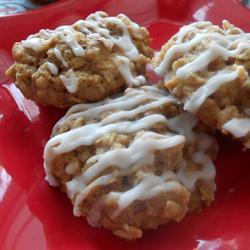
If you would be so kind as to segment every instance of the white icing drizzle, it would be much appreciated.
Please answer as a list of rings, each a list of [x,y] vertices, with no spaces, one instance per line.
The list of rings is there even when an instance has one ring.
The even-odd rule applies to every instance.
[[[25,48],[29,48],[35,51],[35,52],[39,52],[48,41],[47,38],[49,38],[54,32],[53,30],[45,29],[41,29],[40,32],[40,34],[44,35],[46,38],[42,37],[38,37],[35,35],[31,35],[27,37],[27,39],[22,41],[22,43]]]
[[[68,64],[65,60],[60,50],[56,47],[53,49],[53,52],[59,61],[61,61],[62,64],[66,67],[68,67]]]
[[[38,52],[42,49],[42,45],[45,41],[46,40],[36,37],[29,37],[27,40],[23,41],[22,42],[23,46],[26,48],[30,48],[35,51]]]
[[[163,115],[157,114],[153,114],[142,118],[136,121],[121,121],[117,123],[113,123],[109,124],[108,122],[114,122],[118,119],[132,117],[153,108],[157,105],[176,101],[176,99],[171,97],[165,96],[162,91],[153,86],[144,86],[139,89],[127,89],[124,96],[114,99],[107,99],[102,102],[90,104],[81,104],[73,106],[66,114],[55,126],[54,130],[64,122],[82,117],[86,119],[100,119],[101,113],[118,109],[120,112],[115,113],[96,123],[86,125],[81,127],[56,136],[50,139],[46,145],[44,154],[45,162],[45,167],[47,175],[47,179],[51,179],[50,184],[55,183],[55,181],[51,175],[51,164],[54,158],[59,154],[71,151],[81,145],[90,145],[99,137],[109,132],[132,133],[142,129],[150,128],[154,124],[161,122],[166,123],[166,119]],[[151,100],[151,102],[144,104],[134,110],[134,106],[138,106],[147,100]]]
[[[168,127],[175,132],[185,135],[187,143],[191,143],[198,142],[198,150],[192,155],[192,160],[203,167],[199,170],[193,171],[192,174],[186,173],[186,163],[184,162],[182,168],[177,172],[176,176],[189,190],[193,190],[195,184],[199,179],[208,180],[213,180],[215,177],[215,169],[211,159],[206,153],[207,149],[215,142],[211,137],[206,134],[202,133],[194,133],[193,128],[198,123],[198,119],[194,116],[189,113],[184,113],[167,121]]]
[[[193,49],[203,43],[206,39],[208,43],[208,48],[203,52],[197,55],[194,60],[191,61],[177,69],[176,76],[181,79],[187,78],[192,74],[200,71],[206,69],[211,62],[218,58],[222,58],[223,60],[227,60],[230,58],[240,58],[240,56],[246,49],[250,50],[250,34],[244,32],[239,29],[240,34],[230,34],[228,30],[221,30],[218,26],[214,26],[209,22],[198,22],[182,27],[178,33],[174,36],[173,40],[174,44],[168,49],[159,65],[155,68],[155,72],[161,76],[164,76],[164,80],[167,81],[171,78],[171,66],[174,61],[188,53],[193,54]],[[195,113],[205,100],[208,97],[214,93],[225,83],[235,80],[239,75],[240,70],[244,71],[243,67],[238,66],[230,70],[232,71],[221,70],[205,82],[203,86],[197,89],[186,101],[184,109]],[[188,35],[192,35],[190,39],[185,39]],[[228,24],[228,21],[223,21],[224,25]]]
[[[93,188],[97,186],[107,185],[115,176],[114,174],[109,174],[100,177],[96,179],[87,186],[84,186],[84,184],[82,184],[82,182],[83,181],[75,183],[75,190],[74,188],[70,189],[72,180],[66,184],[67,186],[67,192],[68,194],[68,191],[72,198],[73,197],[74,197],[76,193],[76,190],[79,190],[78,194],[76,196],[74,203],[73,212],[75,216],[80,216],[81,214],[79,206]],[[79,183],[81,188],[83,185],[83,187],[80,191],[79,187]]]
[[[191,111],[189,112],[195,113],[203,103],[206,99],[208,97],[214,93],[223,85],[228,82],[230,82],[234,80],[238,77],[239,73],[239,70],[235,71],[221,70],[214,76],[209,79],[206,83],[206,84],[197,89],[189,98],[185,103],[184,108],[184,110]],[[240,66],[237,68],[240,69],[244,67]]]
[[[183,113],[183,114],[168,120],[167,123],[168,127],[173,131],[179,134],[184,135],[187,140],[188,141],[186,142],[193,143],[196,138],[195,134],[193,131],[193,127],[198,123],[198,119],[194,116],[188,113]]]
[[[177,189],[181,187],[180,182],[185,184],[191,190],[193,190],[198,179],[213,180],[215,175],[214,167],[210,158],[206,155],[206,151],[214,141],[209,136],[202,134],[195,134],[192,129],[198,122],[196,118],[190,114],[184,113],[174,118],[168,119],[164,116],[160,114],[153,114],[146,112],[168,103],[176,102],[175,98],[166,96],[166,92],[161,90],[154,86],[144,86],[137,89],[127,89],[124,96],[113,99],[107,99],[98,103],[77,105],[72,107],[58,123],[55,127],[54,132],[65,122],[80,118],[87,120],[95,120],[95,123],[88,123],[82,126],[57,135],[51,138],[45,146],[44,157],[44,164],[46,173],[46,177],[50,184],[56,186],[58,184],[52,175],[52,170],[53,160],[59,155],[73,150],[83,145],[92,145],[97,139],[114,132],[124,134],[129,134],[136,133],[136,135],[129,145],[125,148],[115,148],[108,151],[97,154],[88,159],[86,163],[87,168],[82,173],[66,183],[68,197],[74,200],[74,208],[73,212],[77,216],[81,215],[80,205],[92,190],[99,185],[108,185],[116,177],[128,175],[134,171],[142,165],[153,164],[155,159],[154,151],[161,150],[178,146],[183,147],[186,140],[190,144],[198,139],[198,148],[197,152],[193,157],[193,161],[201,164],[201,169],[191,173],[186,173],[186,167],[184,162],[182,167],[178,172],[169,171],[157,177],[154,173],[142,173],[139,182],[134,184],[128,191],[122,192],[112,192],[106,195],[104,199],[117,199],[118,207],[114,212],[113,217],[118,216],[120,212],[135,200],[140,200],[149,199],[162,192],[169,192]],[[158,123],[166,124],[170,129],[180,135],[170,133],[160,134],[150,131],[151,128]],[[68,165],[66,169],[69,173],[79,167],[73,164]],[[106,169],[111,166],[115,167],[113,172],[105,175],[102,175]],[[91,215],[96,214],[101,208],[97,205],[98,209],[92,210]],[[90,215],[92,223],[97,225],[97,221]],[[109,113],[105,118],[101,117],[103,113]]]
[[[125,170],[132,166],[136,164],[142,165],[143,164],[152,164],[154,161],[154,154],[153,154],[155,150],[162,150],[168,148],[174,147],[185,142],[185,138],[181,135],[177,135],[170,137],[164,136],[151,132],[146,132],[140,137],[136,138],[128,148],[117,149],[106,152],[95,156],[90,158],[86,164],[95,162],[91,167],[86,170],[82,176],[83,176],[85,182],[88,183],[97,175],[98,175],[103,171],[109,166],[115,166],[121,169],[121,170]]]
[[[140,137],[135,139],[132,145],[127,148],[123,149],[116,149],[93,157],[88,160],[89,162],[96,161],[86,172],[82,174],[81,184],[85,186],[77,197],[74,206],[74,214],[79,215],[80,213],[79,206],[86,197],[91,190],[97,185],[104,185],[108,183],[115,175],[109,175],[103,179],[97,179],[97,184],[94,179],[91,183],[91,179],[102,172],[106,168],[110,166],[115,166],[120,168],[119,173],[120,176],[128,174],[129,171],[131,171],[131,166],[136,165],[138,166],[142,164],[152,164],[154,161],[154,150],[161,150],[179,145],[180,144],[184,143],[185,139],[182,135],[178,135],[171,137],[163,136],[150,132],[146,132]],[[162,190],[156,189],[154,194],[151,189],[151,198]],[[164,181],[162,177],[158,177],[157,180],[161,179],[162,181],[159,185]],[[148,180],[144,180],[145,185],[148,185]],[[132,193],[134,189],[130,189],[130,193]],[[153,182],[148,188],[155,184]],[[147,197],[145,196],[140,198],[143,199]],[[123,195],[126,196],[126,191]],[[138,193],[137,196],[141,196]],[[151,176],[156,176],[152,174]],[[136,187],[134,192],[136,192]],[[72,192],[72,189],[69,191]],[[117,202],[120,204],[120,201]]]
[[[68,91],[68,92],[73,93],[75,93],[77,90],[79,82],[78,81],[77,77],[75,75],[73,70],[71,69],[67,71],[65,77],[64,75],[60,75],[59,77],[60,79],[63,83],[65,87]]]
[[[120,213],[120,211],[121,211],[130,205],[133,201],[138,200],[144,200],[153,198],[156,195],[162,192],[167,192],[174,191],[177,189],[181,188],[181,184],[176,181],[171,179],[176,177],[171,175],[173,174],[172,173],[167,172],[163,174],[161,175],[163,176],[157,176],[151,173],[147,173],[143,174],[143,177],[141,182],[139,183],[134,187],[127,191],[122,193],[120,192],[111,192],[107,195],[107,199],[117,199],[119,207],[118,208],[113,214],[113,218],[117,217]],[[169,173],[170,175],[173,178],[169,178]]]
[[[87,119],[98,119],[101,113],[110,110],[123,109],[120,112],[111,114],[102,121],[102,125],[106,123],[106,121],[115,122],[114,118],[119,119],[123,117],[131,117],[140,113],[140,112],[144,112],[168,102],[178,102],[174,97],[166,96],[163,97],[162,91],[157,88],[153,86],[143,86],[139,88],[131,90],[129,88],[125,90],[125,95],[121,97],[112,99],[107,99],[103,101],[95,103],[87,104],[81,104],[75,105],[69,109],[65,116],[57,122],[57,123],[54,127],[53,134],[57,127],[67,120],[71,120],[76,119],[80,117]],[[136,106],[145,101],[146,100],[151,100],[153,102],[142,105],[134,109],[132,108]]]
[[[46,64],[48,68],[52,75],[54,75],[54,76],[58,75],[58,69],[56,65],[52,63],[48,62],[46,62]]]
[[[77,56],[85,56],[85,48],[78,42],[77,35],[78,32],[82,32],[86,35],[87,43],[101,41],[104,45],[106,47],[111,50],[114,48],[113,55],[113,60],[124,80],[128,86],[138,86],[146,83],[143,75],[135,76],[134,75],[131,62],[139,56],[138,50],[132,39],[128,30],[129,25],[136,33],[140,27],[127,18],[122,14],[118,15],[118,17],[111,17],[105,16],[105,13],[101,12],[97,12],[90,15],[84,20],[77,21],[76,23],[71,26],[61,26],[54,30],[41,30],[40,34],[44,35],[46,38],[33,36],[35,35],[30,36],[24,41],[21,42],[25,48],[30,48],[35,51],[40,51],[49,38],[58,38],[69,46],[73,53]],[[58,48],[54,48],[53,52],[63,65],[68,68],[69,66]],[[113,35],[109,29],[109,25],[116,25],[121,34]],[[65,86],[70,86],[75,84],[72,84],[63,76],[59,78],[64,82]],[[121,18],[126,18],[128,25],[123,22]],[[66,87],[68,90],[71,89]]]
[[[141,75],[136,77],[132,75],[131,67],[130,65],[131,61],[126,57],[119,55],[115,55],[117,56],[114,56],[113,60],[118,69],[120,73],[123,77],[125,81],[128,86],[139,86],[145,84],[146,80],[145,80],[144,76]]]
[[[125,53],[126,56],[131,59],[135,59],[138,55],[138,51],[131,38],[127,27],[122,21],[122,20],[116,17],[102,17],[103,12],[97,12],[95,13],[90,15],[85,19],[90,23],[91,21],[91,27],[94,28],[95,32],[105,37],[105,38],[110,40]],[[122,35],[120,36],[113,36],[111,35],[109,30],[106,28],[108,24],[114,24],[118,26],[122,31]],[[130,26],[134,28],[136,30],[138,30],[138,25],[137,25],[131,21],[130,22]],[[125,15],[119,15],[121,17]]]
[[[191,174],[186,171],[186,163],[184,163],[182,168],[178,171],[177,175],[177,179],[190,190],[192,190],[196,182],[201,179],[203,180],[207,180],[209,181],[214,179],[215,177],[216,171],[215,173],[215,168],[209,156],[208,156],[202,152],[198,152],[193,155],[192,160],[198,164],[201,164],[202,166],[201,170],[193,171]]]
[[[194,73],[201,70],[205,68],[214,60],[219,57],[221,57],[225,60],[227,60],[229,56],[227,50],[220,46],[216,44],[214,44],[210,46],[210,47],[207,51],[201,54],[198,58],[182,67],[177,70],[176,75],[181,78],[183,79],[188,77],[190,73],[190,72]]]
[[[89,145],[93,144],[96,139],[103,136],[108,133],[116,132],[121,133],[133,133],[145,129],[152,127],[155,124],[161,122],[166,122],[166,118],[162,115],[158,114],[152,114],[154,115],[147,116],[138,120],[133,122],[129,121],[120,122],[106,125],[102,125],[102,122],[90,124],[71,130],[66,133],[60,134],[50,139],[50,141],[46,144],[45,151],[46,156],[47,160],[52,161],[56,155],[63,154],[61,153],[69,152],[82,145]]]
[[[223,129],[224,129],[232,134],[234,137],[239,138],[247,135],[250,131],[250,118],[235,118],[233,119],[232,119],[223,125]]]
[[[197,34],[193,39],[185,43],[182,42],[177,39],[180,43],[174,45],[166,52],[162,61],[159,65],[159,66],[154,69],[156,73],[162,76],[165,74],[169,73],[171,63],[175,60],[183,56],[183,55],[191,50],[205,39],[209,38],[212,39],[216,40],[218,44],[222,45],[220,46],[225,46],[226,39],[222,35],[217,33],[213,34],[208,34],[200,33],[202,34]],[[219,48],[215,43],[210,50],[218,52],[219,54],[223,54],[225,56],[223,53],[223,47]],[[212,57],[210,56],[211,52],[205,55]],[[201,62],[196,60],[197,64]],[[204,53],[203,55],[202,53],[203,57],[204,59]],[[193,65],[196,66],[198,65]],[[205,64],[204,67],[206,66]]]
[[[39,32],[43,35],[47,37],[49,37],[53,32],[53,30],[47,29],[41,29]]]
[[[62,27],[58,27],[55,31],[56,33],[61,39],[63,41],[72,49],[73,53],[77,56],[84,56],[84,50],[82,46],[77,42],[75,35],[75,30],[69,26],[60,26]]]

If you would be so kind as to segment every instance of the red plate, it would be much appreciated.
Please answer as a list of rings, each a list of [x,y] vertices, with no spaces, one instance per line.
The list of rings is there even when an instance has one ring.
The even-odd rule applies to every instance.
[[[54,28],[59,25],[70,24],[96,10],[103,10],[113,15],[123,12],[140,24],[148,26],[153,38],[152,46],[157,50],[181,25],[194,21],[211,20],[219,25],[224,18],[245,29],[250,31],[250,12],[235,0],[164,0],[160,1],[152,0],[126,0],[122,1],[114,0],[96,0],[88,1],[70,0],[60,2],[27,13],[0,18],[0,127],[0,164],[4,167],[0,168],[0,249],[6,250],[23,249],[28,250],[59,249],[120,249],[165,249],[211,249],[249,249],[250,241],[250,159],[249,152],[242,152],[239,145],[228,140],[220,138],[221,151],[216,161],[217,171],[217,185],[216,200],[211,207],[204,210],[200,213],[188,216],[181,223],[171,223],[161,227],[157,230],[145,233],[143,238],[134,243],[127,243],[120,240],[107,231],[90,227],[83,218],[77,218],[72,215],[72,208],[68,199],[60,191],[49,186],[44,180],[44,171],[42,165],[42,156],[43,148],[50,134],[53,124],[64,112],[54,109],[41,107],[28,100],[24,99],[19,90],[5,78],[4,72],[12,61],[10,53],[13,42],[23,39],[31,33],[35,33],[41,28]]]

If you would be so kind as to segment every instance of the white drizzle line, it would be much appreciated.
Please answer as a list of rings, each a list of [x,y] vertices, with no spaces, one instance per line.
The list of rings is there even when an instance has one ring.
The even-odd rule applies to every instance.
[[[104,125],[105,119],[107,122],[107,119],[114,121],[114,117],[118,117],[122,118],[123,116],[127,117],[138,114],[141,112],[144,112],[159,105],[169,102],[177,102],[177,99],[171,96],[163,96],[162,94],[163,92],[157,88],[153,86],[143,86],[137,89],[131,89],[129,88],[125,90],[125,95],[118,98],[111,99],[107,99],[103,101],[95,103],[87,104],[81,104],[75,105],[68,110],[64,117],[59,120],[54,127],[53,132],[54,134],[58,126],[59,126],[64,122],[82,117],[86,119],[94,119],[98,120],[101,113],[110,110],[115,110],[119,109],[120,112],[114,113],[105,118],[102,122]],[[151,103],[144,104],[135,109],[132,108],[139,105],[146,100],[151,100]]]
[[[203,41],[204,39],[208,38],[217,40],[218,44],[225,45],[226,39],[221,35],[217,33],[213,34],[208,34],[200,33],[202,34],[197,34],[193,39],[185,43],[177,44],[173,45],[165,54],[163,59],[159,66],[154,69],[157,74],[161,76],[165,74],[169,73],[171,63],[181,57],[186,53]],[[213,46],[211,50],[215,50]]]
[[[144,76],[141,75],[136,77],[132,75],[131,67],[130,64],[131,62],[127,57],[119,55],[117,55],[113,57],[113,60],[118,69],[120,73],[123,77],[125,81],[128,86],[139,86],[145,84],[146,81]]]
[[[161,135],[151,132],[146,132],[140,137],[136,138],[133,142],[128,148],[118,149],[113,150],[99,155],[99,154],[89,159],[89,162],[96,161],[88,170],[81,175],[81,183],[87,187],[82,189],[78,195],[76,196],[76,200],[74,206],[74,212],[75,216],[80,215],[80,211],[79,206],[89,193],[97,184],[93,185],[95,180],[91,182],[92,179],[103,171],[109,166],[115,166],[120,169],[118,174],[121,176],[127,174],[131,170],[131,166],[136,165],[138,166],[142,164],[152,164],[154,161],[154,151],[174,147],[185,142],[185,138],[181,135],[177,135],[172,137]],[[111,178],[104,179],[108,181],[104,183],[107,184],[110,179],[115,177],[111,174]],[[74,192],[73,190],[69,190],[70,194]],[[158,177],[157,180],[162,179],[162,177]],[[158,193],[161,190],[157,189]],[[145,180],[144,183],[149,181]],[[98,180],[98,186],[100,183]],[[133,189],[130,190],[133,192]]]
[[[136,59],[139,54],[138,50],[131,37],[127,25],[119,18],[125,18],[131,28],[136,32],[137,32],[140,27],[122,14],[118,15],[118,17],[109,17],[103,12],[97,12],[90,15],[84,20],[77,21],[76,23],[71,26],[61,26],[54,30],[41,30],[40,33],[46,36],[46,38],[38,37],[34,35],[29,36],[25,41],[21,41],[25,48],[30,48],[36,52],[40,51],[48,40],[50,37],[52,39],[58,37],[71,48],[72,52],[77,56],[85,56],[85,50],[77,40],[76,36],[78,31],[74,28],[77,28],[86,35],[87,41],[101,41],[107,49],[112,49],[115,45],[118,49],[119,53],[115,51],[113,59],[120,73],[128,86],[138,86],[146,83],[143,75],[137,76],[133,76],[133,70],[131,66],[131,61]],[[58,48],[54,48],[53,52],[65,67],[69,67],[63,56]],[[121,31],[121,35],[112,35],[108,27],[109,24],[116,25]],[[71,86],[77,82],[73,81],[71,84],[67,82],[66,86],[71,85],[70,89],[72,88],[77,89],[77,86]],[[64,83],[65,77],[62,77]]]
[[[50,139],[48,143],[46,144],[44,153],[45,167],[48,179],[51,185],[58,185],[51,174],[51,165],[54,158],[59,154],[70,151],[81,145],[90,145],[98,138],[109,132],[116,131],[122,133],[131,133],[142,129],[149,128],[158,122],[166,122],[166,118],[159,114],[154,114],[143,118],[133,122],[129,121],[125,121],[112,124],[109,124],[107,119],[113,122],[118,118],[128,118],[155,107],[155,104],[162,104],[170,102],[174,102],[177,100],[171,97],[165,96],[162,91],[153,86],[144,86],[139,89],[127,89],[124,96],[114,99],[108,99],[102,102],[90,104],[81,104],[73,106],[66,114],[55,126],[54,130],[64,122],[81,117],[88,119],[93,119],[100,120],[101,113],[111,110],[121,109],[120,111],[105,118],[105,119],[93,124],[88,124],[82,127],[69,131],[66,133],[60,134]],[[148,100],[152,101],[141,106],[134,110],[135,105],[139,105]]]
[[[229,34],[227,30],[221,30],[218,26],[214,26],[209,22],[202,23],[198,22],[183,27],[174,37],[176,43],[167,50],[160,64],[155,68],[155,72],[161,76],[164,76],[165,82],[170,78],[171,65],[174,61],[190,52],[197,46],[202,43],[204,39],[210,41],[209,46],[206,51],[199,54],[197,58],[181,67],[176,72],[176,76],[181,79],[184,79],[190,76],[191,74],[207,68],[208,65],[217,58],[222,58],[223,60],[227,60],[231,57],[240,58],[241,53],[250,48],[250,34],[244,32],[239,29],[240,34]],[[216,75],[211,78],[201,87],[194,93],[191,96],[187,101],[184,107],[187,111],[195,112],[205,100],[209,96],[215,92],[223,84],[235,80],[239,74],[239,70],[244,70],[244,67],[238,67],[230,72],[223,70],[219,71]],[[193,36],[190,40],[184,41],[184,39],[188,34],[192,34]],[[228,24],[228,21],[223,21],[224,25]],[[209,30],[209,27],[215,29],[215,31]]]
[[[69,26],[59,26],[55,31],[56,33],[61,39],[63,41],[72,49],[73,53],[77,56],[84,56],[85,54],[85,52],[83,48],[78,42],[76,39],[75,34],[76,31],[71,27]]]
[[[153,164],[154,160],[154,151],[161,150],[179,145],[183,147],[186,138],[188,143],[198,142],[198,148],[197,153],[193,156],[193,160],[201,165],[201,169],[191,173],[186,173],[186,167],[184,163],[181,169],[175,173],[170,171],[160,176],[156,176],[152,173],[148,173],[141,176],[141,181],[138,183],[127,192],[113,192],[108,194],[106,198],[116,198],[119,206],[114,212],[114,216],[117,216],[127,205],[132,203],[135,199],[148,199],[156,195],[161,192],[167,192],[180,187],[180,182],[185,184],[190,190],[194,189],[197,180],[202,179],[210,181],[214,179],[215,174],[214,167],[206,152],[213,142],[211,138],[204,134],[195,134],[192,129],[198,122],[196,118],[190,114],[184,113],[174,118],[168,120],[163,115],[157,114],[149,114],[142,118],[133,121],[129,120],[158,106],[159,107],[167,103],[177,101],[173,98],[166,96],[166,92],[158,89],[154,86],[146,86],[136,89],[127,89],[124,96],[114,99],[108,99],[102,102],[95,104],[83,104],[72,107],[62,119],[56,124],[55,132],[58,126],[73,119],[84,118],[84,120],[95,119],[96,123],[88,123],[80,127],[52,137],[46,145],[44,153],[44,164],[46,173],[46,177],[50,184],[56,186],[58,184],[52,175],[52,163],[56,156],[73,150],[82,145],[91,145],[97,139],[108,133],[115,132],[128,134],[143,131],[137,134],[134,139],[128,147],[115,149],[94,156],[87,160],[88,169],[78,176],[66,183],[67,191],[69,197],[74,200],[74,214],[77,216],[81,215],[79,206],[88,195],[90,191],[98,185],[108,185],[114,177],[126,175],[142,164]],[[158,134],[147,130],[159,122],[164,123],[173,131],[182,135],[174,135],[170,133],[163,134]],[[109,166],[113,166],[117,169],[108,175],[101,176],[96,179],[93,179],[99,175]],[[102,119],[101,116],[103,112],[108,112],[112,111],[109,115]],[[92,210],[92,214],[96,212]]]
[[[171,136],[161,135],[151,132],[145,132],[143,135],[135,139],[128,148],[117,149],[106,152],[102,154],[95,155],[88,160],[86,164],[92,164],[82,175],[85,182],[88,183],[97,175],[98,175],[103,171],[109,166],[115,166],[123,170],[127,170],[131,166],[138,164],[153,164],[154,160],[154,151],[158,150],[162,150],[167,148],[171,148],[184,143],[185,141],[185,137],[180,135],[175,135]]]
[[[53,52],[59,61],[61,61],[61,62],[64,66],[68,68],[68,64],[65,60],[60,50],[56,47],[53,49]]]
[[[182,113],[182,114],[167,121],[168,127],[173,131],[180,134],[184,135],[188,144],[198,143],[198,148],[196,152],[192,156],[192,160],[198,164],[199,164],[203,167],[199,170],[193,171],[192,174],[186,173],[186,162],[184,162],[182,167],[176,174],[178,180],[185,185],[188,189],[192,191],[195,187],[195,183],[200,179],[205,180],[214,180],[216,172],[213,163],[211,159],[206,152],[211,146],[216,144],[212,138],[206,134],[202,133],[196,133],[192,130],[196,125],[198,123],[198,119],[194,116],[189,113]]]
[[[172,191],[175,191],[181,188],[181,185],[176,180],[172,179],[177,177],[173,176],[172,172],[166,172],[161,176],[157,176],[151,173],[147,173],[143,174],[142,179],[142,181],[135,186],[129,190],[125,192],[110,192],[106,197],[107,201],[109,199],[117,199],[118,203],[118,207],[114,212],[112,217],[114,218],[118,216],[122,210],[129,206],[131,204],[136,200],[145,200],[153,198],[155,196],[160,193],[164,193]]]
[[[49,140],[45,147],[45,163],[49,172],[50,167],[49,167],[56,156],[63,153],[69,152],[73,150],[82,145],[92,145],[95,140],[103,136],[108,133],[114,132],[121,133],[133,133],[141,130],[150,128],[155,124],[161,122],[166,124],[166,119],[163,115],[157,114],[152,115],[148,116],[135,121],[131,121],[117,122],[118,123],[103,125],[100,121],[99,123],[87,124],[84,126],[71,130],[66,133],[59,134]]]
[[[232,134],[234,137],[239,138],[247,135],[250,131],[250,118],[234,118],[223,125],[223,129],[224,129]]]
[[[191,62],[180,68],[179,70],[184,67],[190,67],[192,73],[193,72],[192,67],[188,65],[191,64],[195,68],[199,66],[198,64],[202,63],[203,68],[207,66],[211,61],[221,56],[225,59],[229,57],[236,56],[250,46],[248,42],[250,38],[250,34],[242,34],[239,36],[238,34],[232,35],[227,35],[221,34],[217,32],[211,33],[206,29],[199,29],[196,27],[200,27],[200,23],[198,22],[187,26],[182,27],[179,32],[175,35],[176,39],[176,44],[169,48],[165,54],[163,59],[159,65],[155,68],[155,72],[161,76],[169,73],[171,63],[175,60],[181,57],[186,53],[191,51],[195,47],[199,44],[205,39],[209,39],[211,41],[211,45],[206,52],[201,54],[204,60],[201,61],[198,56],[196,63]],[[190,40],[184,42],[183,39],[188,33],[193,33],[196,35]],[[187,74],[190,74],[190,72],[185,72],[178,77],[187,77]],[[236,49],[232,49],[233,45],[237,45]],[[208,22],[207,24],[212,24]]]
[[[23,46],[26,48],[30,48],[35,51],[38,52],[42,49],[42,46],[45,42],[45,40],[41,38],[35,37],[28,37],[27,40],[22,41]]]
[[[194,116],[190,114],[185,112],[176,117],[169,119],[168,118],[167,124],[168,128],[172,130],[174,132],[179,134],[184,135],[188,143],[193,143],[196,138],[195,134],[193,131],[193,127],[195,127],[198,122],[198,119]]]
[[[202,86],[195,91],[186,101],[184,106],[184,110],[194,113],[196,112],[206,99],[208,97],[214,93],[223,85],[234,80],[239,76],[239,72],[242,68],[243,71],[244,69],[241,65],[240,67],[239,65],[238,70],[234,71],[222,70],[208,80],[205,85]]]
[[[53,63],[49,62],[46,62],[46,64],[48,68],[52,75],[56,76],[57,74],[58,76],[58,70],[57,66]]]
[[[75,93],[77,90],[79,82],[78,81],[77,77],[75,75],[73,70],[71,69],[66,72],[65,77],[64,75],[60,75],[59,77],[60,79],[63,83],[65,87],[68,91],[68,92],[73,93]]]
[[[96,13],[89,15],[86,19],[86,21],[91,22],[95,32],[109,40],[123,51],[127,57],[131,59],[135,59],[138,55],[139,53],[137,49],[132,40],[127,27],[123,22],[122,20],[116,17],[102,17],[103,13],[104,12],[96,12]],[[111,35],[109,30],[106,28],[108,24],[114,24],[118,26],[122,31],[122,35],[120,36],[113,36]],[[129,22],[131,27],[136,31],[138,30],[138,25],[137,25],[130,20]],[[76,23],[80,28],[84,25],[84,21],[80,23],[82,24]],[[126,17],[123,15],[118,15],[118,17]]]
[[[220,57],[224,59],[225,60],[227,60],[229,56],[229,54],[226,49],[225,49],[219,45],[215,44],[212,44],[207,51],[203,53],[193,61],[178,69],[176,73],[176,75],[180,78],[184,79],[188,77],[190,73],[190,72],[194,73],[201,70],[205,68],[209,65],[209,63],[213,61],[217,58]]]
[[[192,129],[198,122],[197,118],[188,113],[184,113],[176,117],[168,120],[167,119],[167,124],[170,129],[185,136],[188,144],[198,142],[198,150],[193,154],[192,159],[194,162],[202,166],[200,170],[192,171],[192,173],[187,173],[187,163],[183,162],[182,168],[175,173],[173,171],[169,171],[165,173],[160,177],[150,173],[150,178],[153,182],[154,179],[159,185],[152,186],[147,181],[143,179],[141,183],[140,183],[130,190],[126,192],[122,193],[118,192],[112,192],[106,196],[109,198],[117,198],[119,207],[114,211],[113,218],[119,215],[121,211],[134,201],[136,199],[140,200],[149,199],[161,192],[167,192],[172,190],[172,186],[176,188],[180,187],[179,182],[186,186],[191,192],[195,187],[195,185],[198,180],[205,180],[209,181],[214,180],[215,176],[215,168],[210,157],[206,153],[207,149],[213,144],[214,144],[214,140],[209,136],[205,134],[195,134]],[[131,201],[128,199],[132,199]]]
[[[182,168],[177,172],[177,179],[186,187],[190,190],[193,190],[193,188],[198,180],[207,180],[209,181],[214,180],[216,174],[214,165],[210,157],[202,152],[198,152],[193,154],[192,160],[197,164],[203,165],[200,171],[195,171],[191,174],[186,171],[186,167],[187,163],[184,163]]]
[[[67,183],[66,182],[67,192],[69,196],[74,197],[76,193],[76,190],[79,190],[79,194],[77,195],[76,195],[74,203],[73,212],[75,216],[80,216],[81,214],[79,206],[81,203],[87,196],[90,191],[97,186],[108,185],[111,180],[115,177],[115,175],[111,173],[112,174],[105,175],[100,177],[96,179],[87,186],[84,186],[84,184],[80,184],[80,188],[81,186],[83,187],[80,191],[79,187],[79,183],[81,183],[82,182],[73,183],[75,184],[75,188],[71,189],[71,181]]]

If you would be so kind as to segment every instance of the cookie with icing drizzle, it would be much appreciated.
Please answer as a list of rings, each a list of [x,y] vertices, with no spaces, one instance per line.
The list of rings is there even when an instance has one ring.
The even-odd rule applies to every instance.
[[[229,134],[235,138],[241,140],[246,148],[250,148],[250,83],[249,79],[250,61],[250,34],[245,32],[229,23],[228,21],[223,21],[223,29],[209,22],[198,22],[182,27],[179,32],[175,35],[162,47],[161,51],[153,60],[155,72],[164,78],[164,82],[167,89],[184,103],[184,110],[188,111],[198,116],[200,120],[210,126],[218,129],[225,134]]]
[[[217,150],[215,138],[206,133],[207,129],[204,125],[199,124],[197,118],[189,113],[183,112],[176,99],[167,95],[166,91],[154,86],[144,86],[137,88],[127,88],[123,96],[104,100],[93,104],[81,104],[71,107],[63,118],[58,121],[53,130],[51,139],[47,142],[44,152],[44,164],[47,181],[53,186],[60,186],[62,190],[66,192],[73,205],[73,212],[75,216],[85,216],[91,225],[97,227],[103,227],[112,231],[116,236],[128,240],[134,240],[141,237],[144,230],[154,229],[170,221],[179,221],[189,212],[200,210],[203,206],[207,206],[214,200],[215,182],[215,169],[212,162]]]
[[[122,14],[112,18],[103,12],[97,12],[90,15],[84,20],[80,20],[70,26],[63,26],[59,27],[54,30],[44,29],[40,30],[37,34],[31,35],[25,40],[15,43],[12,50],[15,63],[8,69],[7,74],[13,80],[26,97],[44,105],[52,105],[61,108],[69,107],[75,104],[86,102],[93,102],[101,100],[112,94],[122,91],[126,87],[142,86],[145,82],[145,70],[148,59],[151,57],[153,52],[149,45],[150,40],[148,31],[144,28],[133,22],[129,18]]]

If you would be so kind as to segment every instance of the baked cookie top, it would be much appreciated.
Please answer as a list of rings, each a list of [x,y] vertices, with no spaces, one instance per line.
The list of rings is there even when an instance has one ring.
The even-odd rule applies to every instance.
[[[145,71],[147,60],[151,57],[153,52],[149,45],[150,40],[148,31],[144,28],[133,22],[124,14],[120,14],[115,17],[111,17],[103,12],[97,12],[90,15],[84,20],[80,20],[70,26],[67,25],[58,27],[55,30],[43,29],[38,33],[30,36],[25,40],[15,43],[12,51],[15,62],[7,72],[8,76],[15,81],[16,85],[20,88],[23,94],[27,97],[45,105],[53,105],[62,108],[71,106],[74,104],[85,102],[93,102],[103,99],[111,94],[117,93],[127,86],[139,86],[145,84]]]
[[[250,104],[250,83],[248,74],[250,65],[250,34],[244,32],[227,21],[223,21],[223,29],[209,22],[198,22],[182,27],[179,32],[175,35],[162,47],[161,51],[153,60],[154,69],[159,75],[164,77],[164,82],[166,87],[172,94],[181,99],[184,103],[184,109],[196,115],[205,123],[220,130],[226,134],[230,134],[244,142],[245,147],[250,148],[250,120],[249,116]]]
[[[92,225],[111,229],[117,236],[131,240],[141,237],[143,230],[154,228],[171,220],[180,220],[189,211],[199,210],[204,205],[209,205],[213,199],[215,170],[212,160],[217,149],[214,138],[206,133],[206,128],[198,124],[198,120],[192,115],[182,111],[176,99],[168,96],[167,92],[154,86],[144,86],[136,89],[128,88],[123,96],[93,104],[82,104],[73,106],[55,126],[51,138],[45,146],[44,159],[47,180],[54,186],[60,185],[64,191],[66,191],[74,206],[74,212],[76,216],[84,215]]]

